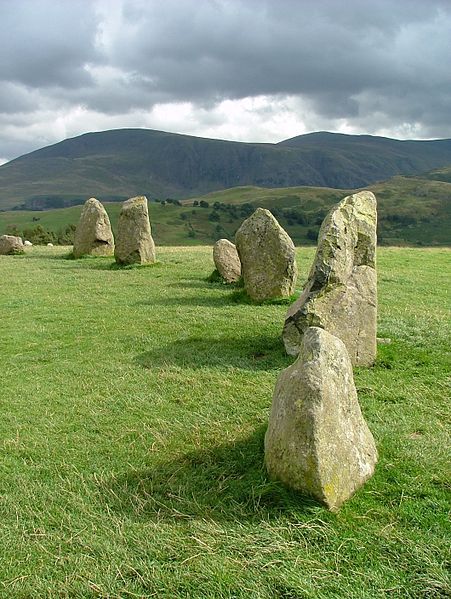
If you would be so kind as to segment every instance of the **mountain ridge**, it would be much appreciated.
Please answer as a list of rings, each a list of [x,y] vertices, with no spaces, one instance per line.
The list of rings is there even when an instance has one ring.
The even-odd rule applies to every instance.
[[[0,209],[10,209],[14,207],[42,209],[83,203],[90,195],[105,200],[119,200],[143,193],[151,197],[189,198],[226,188],[249,185],[268,187],[318,186],[345,189],[357,188],[398,175],[414,175],[451,165],[451,139],[437,140],[396,140],[371,136],[354,136],[325,132],[310,133],[284,140],[275,144],[221,140],[147,129],[133,128],[87,133],[61,141],[16,158],[0,167]]]

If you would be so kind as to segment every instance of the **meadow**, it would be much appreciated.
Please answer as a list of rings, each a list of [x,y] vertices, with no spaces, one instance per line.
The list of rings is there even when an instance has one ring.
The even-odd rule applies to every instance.
[[[236,303],[230,287],[205,281],[213,269],[210,247],[159,247],[157,265],[116,269],[111,258],[66,259],[70,247],[31,247],[24,256],[0,256],[1,358],[0,563],[0,598],[217,598],[288,599],[437,598],[450,596],[449,379],[450,249],[380,248],[378,255],[379,291],[378,335],[393,341],[379,347],[375,367],[354,370],[362,410],[380,450],[375,476],[336,514],[268,479],[263,464],[263,441],[276,377],[293,359],[285,355],[280,335],[287,306]],[[314,248],[298,248],[301,289],[313,257]]]
[[[169,199],[158,201],[149,195],[149,211],[153,237],[158,245],[173,246],[210,245],[220,238],[234,239],[235,233],[243,221],[259,206],[270,210],[297,245],[315,245],[319,228],[330,207],[354,191],[350,190],[310,187],[270,188],[247,186],[226,189],[195,198],[180,200]],[[384,182],[367,186],[378,198],[378,241],[381,246],[449,246],[451,242],[451,183],[420,178],[398,176]],[[66,208],[42,210],[20,210],[0,211],[0,235],[6,233],[23,236],[38,244],[32,235],[32,230],[37,227],[54,233],[56,238],[46,238],[41,241],[57,243],[58,236],[63,235],[63,245],[74,241],[63,234],[68,226],[76,227],[83,206],[79,205]],[[104,202],[114,232],[122,202]]]

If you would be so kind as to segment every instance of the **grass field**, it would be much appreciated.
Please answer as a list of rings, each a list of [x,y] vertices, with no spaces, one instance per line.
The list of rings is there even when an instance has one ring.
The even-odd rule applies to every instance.
[[[153,235],[157,244],[166,246],[210,244],[223,237],[233,240],[235,233],[243,221],[259,206],[270,209],[297,245],[315,244],[319,227],[329,208],[353,191],[313,187],[267,188],[249,186],[232,188],[208,194],[202,197],[182,201],[181,205],[151,201],[149,207]],[[451,183],[422,179],[418,177],[395,177],[387,181],[368,186],[376,195],[378,202],[378,238],[381,245],[405,245],[446,246],[451,244]],[[12,211],[0,212],[0,235],[9,232],[11,227],[16,227],[20,236],[27,236],[24,230],[40,226],[47,230],[57,233],[69,225],[77,225],[82,206],[41,211]],[[121,207],[121,202],[106,202],[105,206],[114,231]],[[209,206],[203,207],[192,205],[204,201]]]
[[[374,477],[335,515],[267,478],[263,465],[263,439],[277,373],[293,361],[284,354],[280,337],[286,306],[234,304],[229,288],[204,281],[213,269],[210,248],[159,248],[158,265],[114,270],[111,258],[64,260],[69,248],[32,247],[24,256],[0,257],[1,358],[0,565],[0,598],[232,598],[281,599],[442,598],[450,596],[449,445],[449,289],[451,253],[448,249],[380,249],[379,254],[379,336],[392,338],[392,344],[381,346],[374,368],[356,370],[355,377],[363,412],[376,440],[380,456]],[[313,248],[298,249],[302,285],[313,256]]]

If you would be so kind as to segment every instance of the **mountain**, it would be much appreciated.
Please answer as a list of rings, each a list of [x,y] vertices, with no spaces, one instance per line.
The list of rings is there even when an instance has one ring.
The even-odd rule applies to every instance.
[[[352,136],[322,132],[300,136],[275,144],[246,143],[209,139],[143,129],[120,129],[78,136],[24,155],[0,167],[0,210],[16,207],[39,209],[67,206],[82,203],[92,195],[104,201],[124,199],[139,194],[161,198],[187,198],[226,188],[250,185],[268,187],[315,186],[346,189],[362,187],[398,174],[413,175],[451,164],[451,140],[421,141],[402,141],[370,136]]]

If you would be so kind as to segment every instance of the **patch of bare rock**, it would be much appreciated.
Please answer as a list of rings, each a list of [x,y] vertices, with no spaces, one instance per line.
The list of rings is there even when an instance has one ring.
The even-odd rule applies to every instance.
[[[124,202],[119,217],[116,236],[115,257],[116,262],[121,265],[154,263],[156,259],[155,245],[152,237],[148,211],[148,202],[146,196],[137,196]]]
[[[226,283],[235,283],[240,279],[241,273],[241,262],[235,245],[227,239],[220,239],[213,245],[213,260],[217,271]]]
[[[373,364],[376,356],[377,281],[376,270],[376,198],[371,191],[362,191],[345,198],[332,209],[325,218],[320,229],[316,254],[307,283],[301,296],[288,310],[283,333],[283,338],[287,354],[297,355],[300,350],[305,331],[311,326],[319,326],[343,340],[353,365],[366,366]]]
[[[0,255],[9,255],[20,254],[24,253],[24,246],[21,237],[9,235],[2,235],[0,238]]]
[[[242,223],[235,236],[236,247],[240,258],[245,291],[252,300],[259,301],[283,297],[288,297],[293,294],[297,276],[297,269],[295,257],[295,247],[291,239],[272,214],[266,209],[258,208],[251,216]]]
[[[84,204],[78,224],[75,233],[73,251],[73,257],[78,258],[88,255],[95,256],[109,256],[113,255],[114,249],[114,239],[109,218],[107,213],[101,202],[94,198],[90,198]]]
[[[280,374],[275,387],[269,424],[265,439],[265,461],[268,473],[288,486],[318,500],[334,511],[372,476],[377,459],[377,452],[373,437],[361,413],[353,378],[352,364],[345,346],[341,340],[321,328],[309,327],[304,331],[297,360]]]

